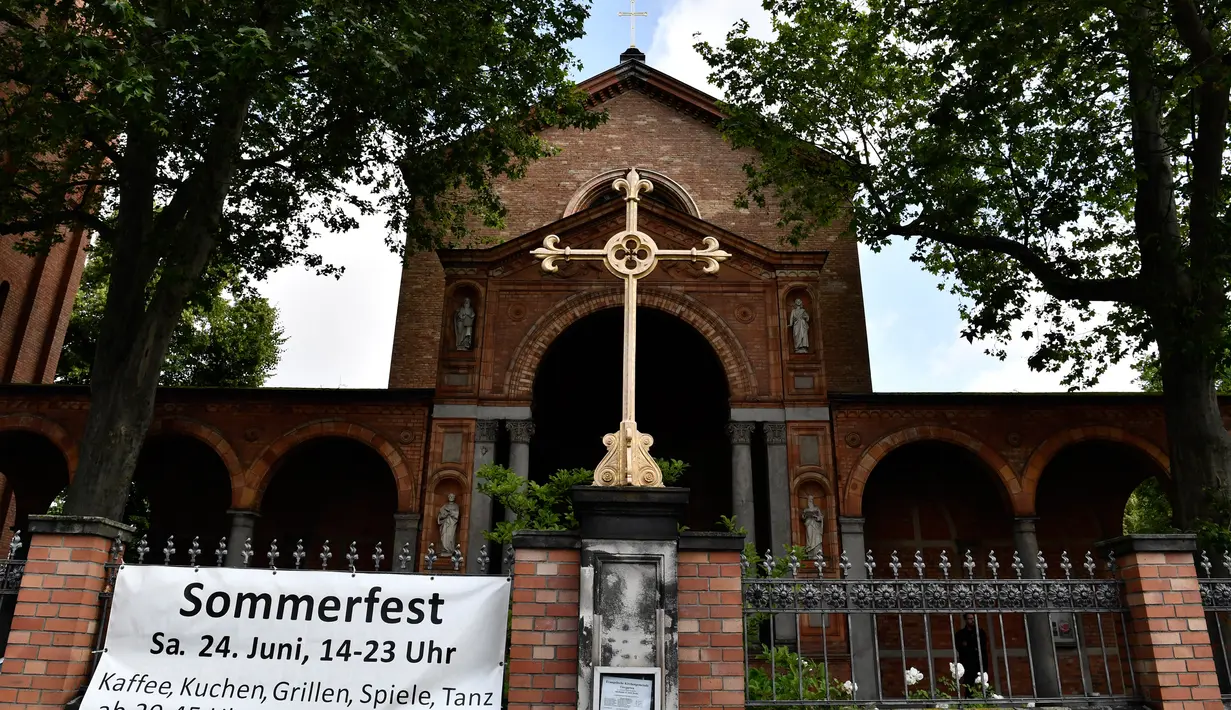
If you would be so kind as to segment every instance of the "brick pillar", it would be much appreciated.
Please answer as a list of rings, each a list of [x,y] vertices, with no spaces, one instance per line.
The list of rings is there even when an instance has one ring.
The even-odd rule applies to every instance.
[[[18,596],[4,664],[0,669],[0,704],[7,708],[59,710],[81,690],[93,665],[91,655],[100,621],[100,595],[104,590],[108,577],[106,566],[114,539],[132,532],[130,527],[101,518],[82,517],[30,516],[31,544]]]
[[[1137,535],[1118,538],[1101,544],[1115,555],[1119,577],[1124,580],[1129,614],[1129,644],[1138,691],[1144,701],[1155,710],[1221,710],[1223,706],[1194,561],[1196,543],[1193,535]]]
[[[703,534],[685,533],[680,540],[678,577],[679,641],[679,710],[694,708],[745,707],[745,677],[743,645],[740,553],[743,543],[742,536],[722,533]]]
[[[579,541],[575,535],[536,532],[515,534],[513,545],[515,549],[508,683],[508,710],[574,710],[577,706],[579,589],[580,559]]]

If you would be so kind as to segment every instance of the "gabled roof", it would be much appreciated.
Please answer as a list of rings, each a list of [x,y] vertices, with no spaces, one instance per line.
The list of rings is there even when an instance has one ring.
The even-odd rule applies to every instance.
[[[544,237],[551,234],[564,235],[584,228],[592,223],[605,222],[625,212],[623,200],[613,200],[575,213],[492,247],[469,249],[441,249],[436,251],[445,269],[484,268],[491,276],[502,276],[537,260],[529,252],[542,245]],[[642,202],[639,206],[639,215],[657,219],[698,236],[714,236],[723,249],[733,254],[731,266],[750,273],[755,272],[760,279],[781,269],[822,269],[829,251],[780,251],[769,248],[697,217],[650,202]]]
[[[581,82],[578,86],[589,94],[588,106],[597,106],[625,92],[638,90],[658,100],[677,110],[700,120],[715,124],[727,116],[718,109],[718,99],[653,68],[635,57],[645,55],[625,53],[624,61],[612,68]]]

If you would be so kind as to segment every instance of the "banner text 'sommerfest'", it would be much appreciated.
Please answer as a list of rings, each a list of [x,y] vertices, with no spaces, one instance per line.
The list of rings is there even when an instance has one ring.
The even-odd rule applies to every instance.
[[[81,710],[246,710],[258,708],[416,708],[500,708],[510,583],[505,577],[382,574],[316,571],[127,566],[119,570],[103,653],[87,689]]]

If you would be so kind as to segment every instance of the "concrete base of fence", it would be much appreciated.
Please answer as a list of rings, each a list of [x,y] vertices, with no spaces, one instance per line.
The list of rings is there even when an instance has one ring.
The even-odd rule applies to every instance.
[[[61,708],[81,690],[93,665],[91,655],[96,639],[100,617],[100,597],[106,590],[109,575],[106,567],[114,540],[132,532],[132,528],[103,518],[60,516],[30,516],[31,539],[28,557],[18,596],[4,664],[0,669],[0,705],[9,708],[49,710]]]
[[[1130,619],[1128,639],[1137,688],[1146,704],[1158,710],[1221,710],[1223,706],[1194,560],[1196,541],[1193,535],[1122,536],[1101,545],[1116,556],[1119,577],[1124,580]]]

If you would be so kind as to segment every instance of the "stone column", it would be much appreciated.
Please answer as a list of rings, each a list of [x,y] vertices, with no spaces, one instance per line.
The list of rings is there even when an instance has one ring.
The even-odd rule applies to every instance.
[[[878,695],[879,660],[874,652],[875,629],[872,616],[867,614],[850,614],[849,620],[852,655],[853,681],[858,687],[856,699],[875,699]],[[842,548],[851,562],[849,578],[859,580],[868,578],[867,569],[863,563],[867,549],[864,534],[864,517],[838,517]]]
[[[535,432],[535,427],[532,420],[505,421],[505,425],[510,434],[510,468],[524,479],[528,479],[530,471],[529,444]],[[506,510],[505,519],[511,522],[513,518],[512,512]]]
[[[1057,656],[1053,641],[1050,614],[1046,613],[1026,614],[1026,628],[1029,634],[1029,642],[1035,691],[1038,697],[1060,697],[1060,688],[1058,675]],[[1036,532],[1036,518],[1024,517],[1014,519],[1014,545],[1025,566],[1024,573],[1027,578],[1039,579],[1042,575],[1037,565],[1038,554],[1040,550]]]
[[[770,534],[771,547],[775,556],[784,554],[785,548],[791,545],[792,516],[791,511],[791,496],[786,437],[786,424],[781,422],[766,422],[762,425],[766,436]],[[797,636],[797,614],[778,614],[775,620],[775,639],[785,645],[793,647]]]
[[[392,553],[393,565],[392,569],[399,572],[412,573],[417,570],[419,561],[418,548],[419,533],[421,517],[421,513],[394,513],[394,520],[395,527]],[[402,569],[400,555],[408,555],[405,570]]]
[[[468,518],[467,571],[472,574],[488,571],[480,568],[481,551],[486,541],[482,533],[489,531],[493,523],[491,498],[479,492],[479,477],[472,474],[472,488],[470,497]],[[498,420],[477,420],[474,449],[474,466],[476,471],[483,466],[494,462],[495,448],[499,424]],[[493,545],[488,548],[489,556],[499,558],[497,547]]]
[[[728,422],[727,432],[731,440],[732,462],[732,492],[733,512],[739,525],[747,530],[747,541],[755,543],[755,504],[752,473],[751,450],[751,439],[755,426],[754,422]]]
[[[226,565],[235,568],[244,567],[243,552],[246,543],[255,537],[255,524],[260,515],[257,511],[233,509],[228,511],[231,525],[228,539]]]

